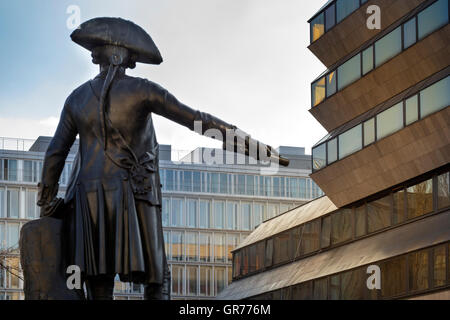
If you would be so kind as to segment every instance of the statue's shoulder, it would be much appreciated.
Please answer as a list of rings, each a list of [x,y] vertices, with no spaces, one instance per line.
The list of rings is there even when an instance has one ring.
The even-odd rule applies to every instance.
[[[124,79],[130,81],[134,81],[133,86],[135,88],[141,88],[147,91],[158,90],[163,90],[163,87],[156,83],[152,81],[145,78],[126,76],[125,75]]]
[[[71,106],[76,105],[78,101],[82,98],[86,98],[89,94],[87,93],[92,93],[91,82],[91,80],[90,80],[80,85],[75,89],[72,92],[67,98],[66,101],[66,106]]]

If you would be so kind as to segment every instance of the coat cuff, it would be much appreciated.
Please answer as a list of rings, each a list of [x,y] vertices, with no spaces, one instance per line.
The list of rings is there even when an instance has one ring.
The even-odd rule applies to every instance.
[[[40,182],[38,185],[38,200],[37,205],[40,206],[44,206],[49,204],[56,196],[59,188],[59,184],[57,183],[53,185],[43,184],[45,183]]]

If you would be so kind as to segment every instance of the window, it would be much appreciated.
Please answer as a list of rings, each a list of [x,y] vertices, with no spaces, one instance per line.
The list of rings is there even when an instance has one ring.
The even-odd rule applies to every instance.
[[[192,228],[196,228],[197,226],[197,200],[193,199],[187,199],[187,226]]]
[[[312,159],[313,157],[313,168],[314,170],[318,170],[325,167],[326,165],[326,145],[325,143],[317,147],[313,148],[312,152],[313,154]],[[292,187],[291,186],[291,195],[293,191]],[[296,195],[292,197],[296,198]],[[292,177],[290,180],[292,181]]]
[[[226,268],[224,267],[216,267],[214,268],[215,274],[215,278],[214,276],[215,282],[215,293],[216,295],[220,293],[226,286],[226,278],[225,276],[226,272]]]
[[[405,125],[408,125],[418,120],[418,114],[419,116],[418,107],[418,95],[414,95],[413,97],[406,99],[405,104]]]
[[[169,221],[170,203],[170,199],[166,198],[162,198],[163,203],[162,204],[162,226],[165,227],[169,226]]]
[[[366,284],[367,276],[362,268],[358,269],[349,271],[341,274],[341,300],[355,300],[364,299],[365,291],[367,288]]]
[[[314,281],[314,291],[313,296],[314,300],[327,300],[328,294],[327,285],[328,287],[328,280],[327,278],[323,278]]]
[[[397,192],[396,191],[393,195],[394,201],[394,211],[393,222],[394,224],[398,224],[403,222],[406,220],[405,191],[401,190]]]
[[[268,205],[267,215],[267,219],[269,219],[279,215],[279,206],[278,204],[270,203]]]
[[[375,43],[375,66],[377,67],[396,55],[401,52],[402,48],[402,36],[401,27],[399,27],[394,30],[376,42]]]
[[[0,160],[0,162],[4,163],[3,164],[3,180],[16,181],[17,181],[18,176],[17,175],[17,160],[7,159]]]
[[[435,3],[424,10],[418,14],[418,38],[421,39],[440,27],[448,23],[448,0],[440,0]]]
[[[201,173],[197,171],[194,171],[193,174],[193,192],[201,192]]]
[[[204,200],[200,200],[200,209],[199,216],[200,214],[199,221],[199,228],[210,228],[210,210],[211,204],[210,206],[210,201]]]
[[[166,174],[165,179],[166,177],[165,186],[166,190],[171,191],[175,190],[174,189],[174,171],[172,170],[166,170]]]
[[[408,258],[409,274],[409,289],[412,291],[428,289],[429,285],[428,255],[428,251],[423,249],[422,251],[416,252],[409,254]]]
[[[261,203],[254,203],[253,211],[254,221],[255,228],[261,224],[263,220],[263,218],[265,214],[265,205]]]
[[[205,262],[211,262],[212,254],[211,234],[207,233],[200,233],[199,239],[200,241],[200,261]]]
[[[392,200],[391,195],[390,195],[383,198],[367,203],[368,213],[368,232],[371,233],[385,228],[391,226],[391,222]]]
[[[330,277],[330,300],[339,300],[340,298],[340,276],[339,274]]]
[[[414,44],[415,44],[417,40],[416,29],[416,17],[415,17],[403,24],[403,30],[404,36],[403,41],[403,47],[404,49],[408,48]]]
[[[19,231],[20,227],[19,223],[7,223],[7,241],[6,246],[8,250],[11,249],[18,249],[19,245]]]
[[[263,268],[264,266],[264,259],[265,249],[265,245],[264,241],[263,241],[256,244],[256,253],[255,266],[255,270],[259,270]]]
[[[27,205],[26,210],[28,219],[33,219],[38,218],[39,214],[39,211],[37,205],[36,206],[37,200],[37,191],[33,190],[26,190],[26,199]]]
[[[337,161],[337,138],[335,138],[327,142],[328,154],[328,164],[330,164],[336,161]]]
[[[375,119],[373,118],[365,122],[364,123],[364,146],[368,146],[369,145],[375,141]]]
[[[364,75],[371,71],[374,67],[373,50],[373,46],[368,47],[370,48],[365,49],[362,53],[362,70],[363,75]]]
[[[198,278],[198,267],[194,266],[187,266],[186,271],[186,282],[187,280],[186,294],[189,296],[194,296],[198,294],[197,282]]]
[[[392,297],[406,292],[406,257],[402,256],[382,263],[380,267],[381,271],[381,295],[384,297]]]
[[[276,197],[280,197],[280,178],[278,177],[273,177],[273,196]]]
[[[227,229],[232,230],[237,230],[238,228],[238,203],[236,202],[227,202],[227,208],[226,217]]]
[[[245,175],[239,175],[235,176],[236,187],[235,190],[237,190],[237,194],[242,195],[246,194],[245,193]]]
[[[0,218],[4,218],[6,216],[5,203],[5,190],[4,188],[0,188]]]
[[[212,272],[212,267],[206,266],[200,266],[200,296],[212,296],[213,294],[212,287],[213,289]]]
[[[192,171],[183,171],[183,186],[182,190],[188,192],[192,192]]]
[[[362,147],[362,126],[361,124],[345,132],[339,136],[339,160],[361,149]]]
[[[332,4],[331,6],[327,8],[325,12],[326,30],[327,31],[334,26],[336,21],[335,12],[335,4]]]
[[[364,236],[366,233],[366,220],[367,222],[366,215],[366,207],[367,206],[363,205],[356,208],[355,209],[355,236],[358,237]]]
[[[410,219],[429,213],[433,210],[432,180],[431,179],[407,188],[407,203],[408,219]]]
[[[426,116],[442,109],[450,105],[450,94],[449,96],[450,88],[450,77],[445,77],[447,78],[441,80],[429,87],[425,89],[420,92],[420,113],[422,118]]]
[[[289,178],[289,187],[290,197],[293,198],[299,198],[299,186],[298,182],[299,182],[297,178]],[[325,144],[324,144],[320,147],[325,147]],[[314,154],[314,149],[313,152]]]
[[[219,183],[219,174],[217,173],[211,173],[211,192],[214,193],[219,193],[220,184]]]
[[[5,228],[5,224],[2,222],[0,222],[0,250],[2,250],[6,248],[6,239]]]
[[[359,0],[337,0],[336,4],[337,8],[337,24],[354,11],[359,8]]]
[[[242,230],[250,230],[251,228],[251,207],[252,207],[251,203],[242,203],[241,206],[241,212],[242,226]]]
[[[219,192],[222,194],[227,194],[228,192],[228,175],[224,173],[220,173],[220,188]]]
[[[377,115],[377,141],[403,128],[403,103],[399,103],[394,106],[384,111]]]
[[[13,189],[11,188],[7,190],[7,217],[10,218],[19,218],[19,189]]]
[[[310,25],[311,31],[311,42],[313,42],[321,37],[324,33],[324,15],[325,14],[321,13],[311,21]]]
[[[277,264],[285,262],[289,260],[290,258],[289,250],[290,242],[290,232],[286,232],[279,234],[274,237],[274,251],[273,264]]]
[[[183,295],[184,291],[184,283],[183,279],[184,267],[179,265],[172,265],[172,270],[171,274],[172,278],[172,294],[175,295]]]
[[[225,251],[225,235],[223,234],[216,233],[214,236],[214,258],[215,262],[223,262],[223,264],[226,260]]]
[[[33,173],[32,166],[33,162],[28,160],[24,160],[23,163],[23,181],[28,182],[32,182],[33,180]]]
[[[312,85],[312,103],[313,107],[318,105],[320,103],[325,99],[325,76],[314,83]]]
[[[198,261],[198,234],[195,232],[187,232],[186,235],[186,260],[189,261]]]
[[[348,85],[353,82],[360,78],[361,74],[361,58],[360,54],[358,54],[338,67],[338,90],[341,90]]]
[[[327,75],[326,79],[327,79],[326,93],[328,97],[332,95],[336,92],[336,71],[334,71]]]
[[[249,175],[247,175],[246,178],[246,194],[249,195],[253,195],[255,194],[255,190],[254,185],[255,176]]]
[[[440,247],[435,247],[433,250],[433,287],[437,287],[442,286],[446,284],[446,250],[445,246],[438,246]]]
[[[236,248],[239,242],[239,236],[236,234],[227,234],[227,256],[229,261],[231,262],[232,260],[232,255],[231,251],[235,249],[233,248]]]
[[[183,261],[184,259],[184,242],[183,240],[184,232],[182,232],[172,231],[171,234],[172,238],[171,245],[172,260],[179,261]]]
[[[302,233],[300,236],[301,254],[308,254],[318,250],[320,245],[319,241],[320,237],[320,220],[316,220],[307,223],[303,226]]]
[[[325,248],[329,246],[330,245],[331,235],[331,216],[328,216],[322,219],[321,243],[321,248]]]
[[[172,226],[179,227],[181,227],[185,225],[184,218],[184,212],[183,203],[184,205],[183,199],[172,198],[172,204],[171,208],[172,212]]]
[[[442,209],[447,207],[450,206],[450,175],[448,171],[447,173],[437,176],[437,186],[438,190],[437,201],[437,205],[438,209]],[[1,190],[0,193],[1,195]]]
[[[265,254],[265,266],[268,267],[272,266],[273,262],[273,238],[266,240],[266,244],[265,249],[266,247]]]
[[[331,243],[334,244],[344,242],[351,239],[353,235],[353,213],[351,209],[343,209],[336,212],[331,215],[331,221],[332,229],[331,234],[332,238],[331,239]]]
[[[233,277],[237,277],[241,275],[241,252],[242,250],[239,251],[234,253],[233,256]]]
[[[225,207],[225,202],[221,201],[214,201],[214,225],[216,229],[223,229],[224,227]]]

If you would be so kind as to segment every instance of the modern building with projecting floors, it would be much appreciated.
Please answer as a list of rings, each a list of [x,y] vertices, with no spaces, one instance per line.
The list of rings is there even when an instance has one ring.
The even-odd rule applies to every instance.
[[[167,256],[172,274],[172,299],[211,299],[227,286],[231,279],[231,251],[261,222],[324,194],[308,176],[311,171],[311,156],[304,154],[304,148],[280,147],[279,152],[291,160],[290,167],[280,169],[276,175],[261,175],[261,167],[249,164],[248,159],[236,157],[233,165],[207,165],[203,159],[203,155],[213,155],[221,150],[201,148],[187,154],[171,150],[170,146],[160,145],[160,171],[163,187],[163,225]],[[23,283],[19,260],[18,243],[20,228],[25,222],[39,217],[39,209],[36,205],[37,184],[40,179],[44,155],[51,137],[40,137],[35,141],[0,138],[0,299],[23,299]],[[143,291],[141,286],[117,281],[115,288],[115,299],[142,299]],[[60,180],[59,196],[63,196],[68,183],[75,155],[78,147],[76,142],[69,155]]]
[[[312,178],[326,195],[262,223],[233,252],[233,282],[217,296],[226,299],[450,299],[450,93],[450,45],[449,0],[330,0],[310,19],[311,41],[309,48],[327,68],[311,85],[311,113],[329,133],[312,148]],[[381,13],[381,30],[371,30],[366,27],[367,7],[377,5]],[[379,269],[380,283],[375,279]]]

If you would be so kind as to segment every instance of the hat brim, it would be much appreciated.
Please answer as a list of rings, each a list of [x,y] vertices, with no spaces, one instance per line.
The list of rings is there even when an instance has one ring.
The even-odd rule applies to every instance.
[[[70,36],[73,41],[83,47],[91,51],[96,47],[107,45],[114,45],[124,47],[128,49],[137,55],[136,62],[151,64],[160,64],[163,60],[161,55],[157,47],[148,33],[138,25],[130,21],[119,18],[105,17],[100,17],[89,20],[81,24]]]

